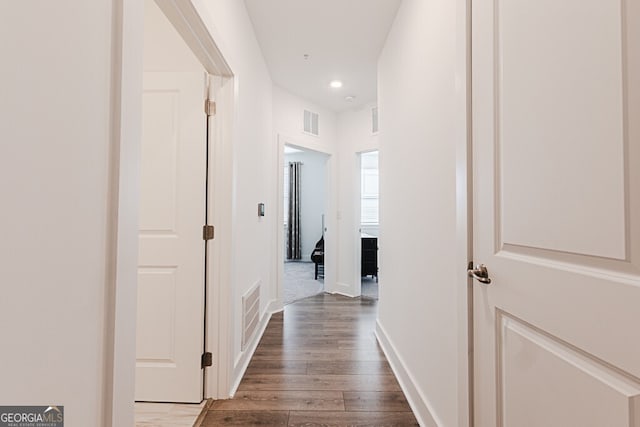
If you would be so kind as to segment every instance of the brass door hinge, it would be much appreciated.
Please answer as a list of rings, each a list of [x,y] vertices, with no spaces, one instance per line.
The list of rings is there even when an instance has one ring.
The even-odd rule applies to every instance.
[[[203,228],[203,240],[205,240],[205,241],[214,239],[215,234],[215,230],[213,225],[204,225]]]
[[[205,112],[207,116],[214,116],[216,113],[216,105],[215,101],[209,100],[205,100]]]

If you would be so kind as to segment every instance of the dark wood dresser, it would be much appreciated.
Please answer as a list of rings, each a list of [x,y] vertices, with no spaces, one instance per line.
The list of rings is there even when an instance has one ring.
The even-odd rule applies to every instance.
[[[378,246],[377,237],[362,233],[361,236],[361,276],[374,276],[377,280],[378,272],[377,256]]]

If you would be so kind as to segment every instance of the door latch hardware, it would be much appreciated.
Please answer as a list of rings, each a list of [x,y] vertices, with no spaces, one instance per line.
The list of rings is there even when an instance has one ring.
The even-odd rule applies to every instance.
[[[490,284],[491,282],[487,268],[484,264],[477,265],[474,269],[473,262],[470,262],[468,266],[468,271],[467,269],[468,276],[473,278],[484,284]]]

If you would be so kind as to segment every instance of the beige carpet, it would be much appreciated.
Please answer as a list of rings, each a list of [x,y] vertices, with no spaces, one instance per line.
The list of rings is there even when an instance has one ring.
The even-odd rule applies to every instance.
[[[324,285],[322,276],[317,280],[314,279],[314,262],[293,261],[295,262],[284,262],[284,281],[283,285],[284,291],[283,303],[286,305],[304,298],[316,295],[324,291]]]

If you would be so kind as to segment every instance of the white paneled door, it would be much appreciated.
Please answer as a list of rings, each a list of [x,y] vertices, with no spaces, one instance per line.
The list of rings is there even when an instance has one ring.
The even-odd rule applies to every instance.
[[[141,158],[141,182],[137,322],[136,401],[199,402],[203,399],[203,372],[201,368],[201,355],[203,351],[205,244],[202,237],[202,228],[205,223],[206,133],[206,117],[204,113],[203,73],[145,73],[143,101],[143,134]]]
[[[472,0],[472,42],[474,222],[474,262],[485,264],[492,282],[486,285],[474,280],[474,415],[476,427],[640,427],[640,1],[630,0]]]

